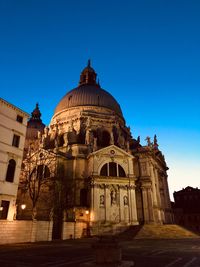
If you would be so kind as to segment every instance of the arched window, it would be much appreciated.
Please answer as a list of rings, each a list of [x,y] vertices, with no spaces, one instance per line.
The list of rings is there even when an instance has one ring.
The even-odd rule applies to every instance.
[[[108,176],[107,164],[104,164],[102,168],[101,167],[100,175],[103,176]]]
[[[6,175],[6,181],[11,182],[13,182],[14,178],[15,171],[16,165],[16,161],[14,159],[10,159],[12,160],[9,160],[9,162]]]
[[[114,176],[112,177],[117,176],[117,164],[113,162],[109,162],[109,176]]]
[[[100,171],[100,175],[103,176],[122,177],[126,177],[126,174],[124,170],[120,165],[115,163],[116,162],[110,162],[105,164],[104,164]]]
[[[126,175],[124,169],[119,165],[118,164],[118,169],[119,177],[126,177]]]
[[[35,178],[40,179],[46,178],[50,177],[50,172],[48,167],[44,165],[38,165],[38,166],[34,168],[31,174],[32,179],[33,178],[33,174]]]

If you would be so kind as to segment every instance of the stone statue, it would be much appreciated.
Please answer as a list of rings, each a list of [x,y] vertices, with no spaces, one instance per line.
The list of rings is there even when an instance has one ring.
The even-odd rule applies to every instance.
[[[125,195],[123,199],[124,201],[124,206],[128,205],[128,197],[126,196]]]
[[[111,205],[116,204],[116,194],[115,190],[113,190],[110,192],[111,198]]]
[[[46,126],[44,129],[44,134],[42,136],[41,145],[42,147],[46,147],[48,145],[49,133],[49,128]]]
[[[72,132],[73,130],[73,122],[74,121],[70,120],[68,128],[68,132]]]
[[[97,149],[97,137],[94,137],[93,150],[94,151],[98,150]]]
[[[68,146],[68,140],[69,142],[68,137],[68,133],[66,131],[63,135],[63,138],[64,142],[63,146]]]
[[[86,131],[85,142],[85,144],[88,145],[90,144],[90,131],[88,128]]]
[[[110,145],[113,145],[114,143],[114,138],[113,131],[111,131],[110,134]]]
[[[147,141],[147,146],[151,147],[152,145],[151,141],[149,136],[147,136],[145,140]]]
[[[87,123],[86,124],[87,128],[90,128],[91,124],[91,118],[89,116],[87,119]]]
[[[119,134],[118,139],[118,143],[122,149],[123,147],[124,149],[124,145],[125,141],[123,135]]]
[[[104,195],[100,195],[100,205],[103,206],[104,206],[105,202]]]
[[[53,140],[54,138],[54,142],[55,148],[59,148],[58,147],[59,143],[58,145],[59,139],[58,132],[59,132],[57,123],[56,125],[54,135]]]
[[[49,133],[49,128],[46,126],[44,129],[44,136],[47,137],[48,137]]]
[[[128,153],[130,150],[130,145],[129,141],[126,141],[126,147]]]
[[[158,136],[154,135],[154,148],[157,149],[158,149],[157,137]]]
[[[140,144],[140,136],[138,136],[137,139],[138,144]]]

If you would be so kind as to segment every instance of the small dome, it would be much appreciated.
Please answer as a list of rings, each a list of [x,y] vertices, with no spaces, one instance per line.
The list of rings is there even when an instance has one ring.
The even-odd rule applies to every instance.
[[[90,61],[88,61],[88,65],[82,72],[80,76],[79,86],[77,88],[73,89],[66,94],[61,100],[57,106],[54,113],[55,114],[62,111],[63,110],[73,107],[82,106],[95,106],[104,107],[112,110],[118,115],[122,117],[123,117],[122,112],[120,106],[111,94],[110,94],[106,91],[100,87],[100,85],[96,83],[96,74],[94,70],[90,65]]]

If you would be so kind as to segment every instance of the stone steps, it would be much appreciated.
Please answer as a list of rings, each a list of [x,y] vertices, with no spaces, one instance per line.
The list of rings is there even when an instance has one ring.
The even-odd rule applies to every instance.
[[[200,238],[198,234],[184,228],[178,225],[172,224],[164,225],[146,225],[131,227],[130,230],[129,235],[130,235],[135,239],[176,239],[195,238]],[[127,236],[128,234],[128,230],[126,234]]]

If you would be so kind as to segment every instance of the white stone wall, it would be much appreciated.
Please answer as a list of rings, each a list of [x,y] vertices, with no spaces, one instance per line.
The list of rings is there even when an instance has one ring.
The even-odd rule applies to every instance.
[[[88,225],[84,222],[64,222],[63,225],[63,229],[62,238],[63,240],[68,239],[74,239],[81,238],[85,236],[86,236],[87,226]]]
[[[7,219],[12,221],[16,210],[15,204],[16,198],[18,185],[23,153],[27,122],[29,115],[13,105],[4,100],[0,98],[0,171],[0,206],[2,200],[10,201]],[[5,181],[8,164],[10,159],[14,159],[16,162],[16,167],[15,172],[14,179],[13,183]],[[14,133],[20,137],[19,147],[12,146],[13,137]],[[22,123],[17,121],[17,114],[24,118],[23,119]]]
[[[11,221],[3,220],[1,221],[0,222],[0,234],[1,232],[0,244],[13,243],[27,242],[31,242],[31,237],[32,221]]]
[[[44,241],[51,241],[52,239],[52,230],[53,222],[51,221],[21,221],[15,220],[13,221],[4,220],[0,221],[0,234],[1,232],[0,244],[17,243],[29,242]]]

